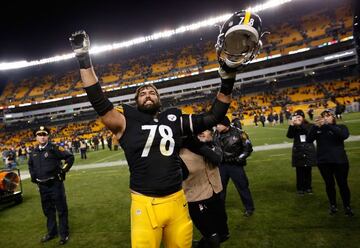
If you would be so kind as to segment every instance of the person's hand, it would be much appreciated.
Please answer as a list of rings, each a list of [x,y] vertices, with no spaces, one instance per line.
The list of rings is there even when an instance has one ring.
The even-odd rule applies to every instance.
[[[324,119],[320,116],[316,118],[315,119],[315,125],[319,127],[320,127],[325,124],[324,121]]]
[[[221,78],[224,79],[235,78],[236,76],[237,68],[232,68],[226,65],[226,63],[221,60],[218,60],[220,66],[218,72]]]
[[[90,48],[90,41],[89,37],[84,30],[79,30],[81,31],[74,32],[69,39],[72,49],[75,52],[76,56],[80,56],[89,52]]]
[[[289,124],[290,126],[294,126],[294,121],[292,117],[290,120],[289,118]]]
[[[296,117],[292,117],[294,118],[293,124],[296,126],[297,126],[301,125],[301,121],[300,118]]]
[[[59,174],[58,173],[58,177],[59,181],[65,181],[66,173],[65,171],[61,170]]]

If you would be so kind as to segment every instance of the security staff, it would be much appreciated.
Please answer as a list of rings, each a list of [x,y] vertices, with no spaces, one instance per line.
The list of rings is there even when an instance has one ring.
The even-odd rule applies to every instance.
[[[292,155],[292,166],[296,168],[296,182],[297,194],[304,195],[305,193],[312,194],[312,166],[316,166],[316,153],[314,144],[306,142],[306,138],[309,131],[313,125],[305,119],[305,115],[303,111],[299,109],[295,111],[292,118],[289,122],[289,126],[287,134],[287,137],[294,140],[293,142]]]
[[[343,141],[349,137],[349,130],[345,125],[337,124],[335,115],[332,110],[326,110],[321,113],[321,115],[315,119],[315,124],[309,131],[307,142],[312,142],[316,139],[317,147],[317,161],[320,172],[325,182],[327,195],[330,205],[328,214],[333,215],[338,211],[337,207],[336,196],[335,181],[337,182],[343,203],[345,215],[348,216],[353,216],[354,214],[350,205],[350,190],[348,184],[349,163]]]
[[[222,122],[217,125],[215,135],[215,142],[220,144],[223,151],[223,161],[219,168],[223,186],[222,198],[225,202],[227,184],[230,178],[232,179],[239,194],[245,208],[244,216],[248,217],[252,215],[255,209],[251,193],[249,187],[249,182],[243,167],[246,165],[246,158],[253,152],[252,145],[247,134],[242,130],[232,126],[230,126],[230,121],[226,115]]]
[[[41,242],[46,242],[55,238],[58,234],[58,230],[56,218],[56,212],[57,210],[59,221],[59,229],[60,239],[59,244],[66,244],[69,238],[68,215],[68,211],[64,185],[65,175],[74,163],[74,156],[63,148],[49,142],[49,136],[50,132],[48,128],[41,126],[33,132],[39,145],[30,154],[28,164],[32,182],[38,185],[40,194],[42,207],[44,214],[47,218],[47,233],[41,240]],[[62,160],[66,160],[64,164],[62,164]]]

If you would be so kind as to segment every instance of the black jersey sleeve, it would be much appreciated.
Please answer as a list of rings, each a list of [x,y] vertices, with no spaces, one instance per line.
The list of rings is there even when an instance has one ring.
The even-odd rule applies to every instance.
[[[209,112],[202,114],[196,115],[182,115],[181,120],[181,129],[184,135],[197,134],[202,132],[202,131],[210,129],[222,121],[225,116],[227,111],[230,104],[221,102],[216,98]]]

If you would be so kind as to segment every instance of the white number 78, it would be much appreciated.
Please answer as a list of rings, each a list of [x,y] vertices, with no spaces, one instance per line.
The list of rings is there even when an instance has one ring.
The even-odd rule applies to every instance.
[[[168,126],[164,125],[160,125],[159,128],[159,133],[162,138],[160,142],[160,152],[165,156],[169,156],[173,154],[175,144],[175,140],[173,138],[173,134],[172,129]],[[158,126],[156,125],[143,125],[141,130],[150,130],[145,146],[142,153],[141,157],[147,157],[151,148],[156,132]],[[168,149],[166,146],[167,142],[169,142],[169,144]]]

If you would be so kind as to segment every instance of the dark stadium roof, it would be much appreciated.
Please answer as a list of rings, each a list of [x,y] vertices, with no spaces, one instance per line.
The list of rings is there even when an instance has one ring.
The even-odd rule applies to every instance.
[[[2,2],[1,6],[0,25],[1,36],[0,43],[0,62],[10,62],[23,59],[30,60],[43,58],[69,52],[69,46],[66,39],[73,31],[84,29],[90,34],[93,43],[105,44],[110,42],[127,40],[135,37],[147,35],[166,29],[176,28],[184,24],[190,24],[210,17],[232,12],[267,1],[269,0],[194,0],[169,1],[161,0],[151,1],[147,0],[123,1],[32,1],[11,0]],[[271,23],[282,17],[290,21],[293,16],[290,12],[310,11],[324,6],[323,1],[305,0],[293,0],[293,2],[282,6],[280,10],[274,9],[267,11]],[[327,0],[327,7],[339,0]]]
[[[97,37],[96,42],[107,43],[114,41],[120,41],[142,35],[147,35],[166,28],[175,28],[182,24],[188,24],[212,16],[234,11],[248,6],[249,1],[252,4],[265,2],[244,0],[240,1],[228,0],[201,0],[191,1],[187,0],[177,1],[148,1],[141,0],[129,1],[24,1],[12,0],[2,2],[1,6],[0,25],[1,34],[0,45],[0,62],[8,62],[23,59],[29,60],[52,56],[56,54],[69,52],[67,38],[71,32],[84,28],[93,37]]]

